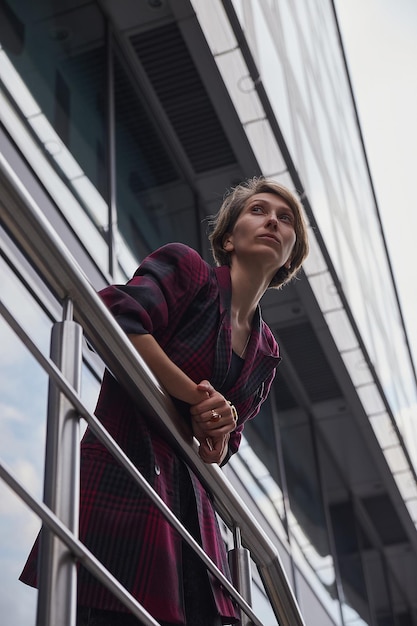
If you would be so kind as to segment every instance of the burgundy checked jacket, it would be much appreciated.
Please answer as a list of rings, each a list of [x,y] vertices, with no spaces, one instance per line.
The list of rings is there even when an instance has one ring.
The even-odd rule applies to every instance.
[[[151,333],[174,362],[196,383],[207,378],[216,389],[221,388],[231,362],[231,289],[230,272],[227,266],[212,268],[192,249],[182,244],[168,244],[146,257],[128,284],[106,287],[100,295],[126,333],[133,334]],[[184,622],[182,583],[181,538],[88,428],[81,444],[81,483],[80,538],[88,547],[157,620],[177,623]],[[111,434],[174,513],[179,515],[179,459],[170,447],[148,423],[120,384],[106,371],[95,413]],[[278,345],[258,309],[241,374],[226,396],[238,410],[239,422],[229,441],[229,455],[238,451],[245,420],[255,417],[268,393],[280,359]],[[225,575],[230,577],[224,546],[210,496],[194,474],[190,471],[197,507],[203,549]],[[110,610],[126,610],[117,600],[84,569],[79,569],[78,604]],[[216,605],[224,623],[236,621],[236,607],[216,580],[210,575]],[[36,543],[21,575],[23,582],[36,586]],[[186,408],[183,419],[190,419]]]

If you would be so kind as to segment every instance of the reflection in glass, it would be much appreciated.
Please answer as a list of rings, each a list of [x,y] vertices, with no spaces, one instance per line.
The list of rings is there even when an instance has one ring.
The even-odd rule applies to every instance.
[[[44,458],[48,387],[48,376],[4,319],[0,317],[0,428],[0,457],[5,466],[38,501],[43,499]],[[5,622],[22,626],[32,626],[35,622],[37,591],[19,582],[18,578],[41,524],[37,516],[0,480],[0,555],[1,569],[0,606]],[[0,273],[2,277],[2,301],[12,315],[45,356],[49,356],[50,335],[53,322],[52,315],[45,312],[48,295],[44,285],[31,283],[29,287],[38,293],[42,292],[43,307],[22,282],[22,275],[18,275],[4,259],[0,257]],[[98,393],[100,370],[96,374],[95,368],[84,366],[82,372],[82,397],[88,408],[93,411]],[[56,312],[56,301],[51,299],[51,308]]]
[[[314,587],[320,596],[324,596],[325,606],[331,606],[331,598],[336,598],[335,575],[333,560],[329,546],[325,516],[316,466],[310,426],[305,418],[296,419],[293,411],[278,410],[275,424],[270,399],[267,400],[255,420],[248,422],[245,427],[245,436],[250,446],[241,448],[238,456],[244,460],[249,453],[257,456],[257,463],[251,458],[248,465],[253,473],[259,490],[270,484],[275,484],[275,491],[280,494],[278,510],[291,547],[292,556],[296,566],[301,567],[300,557],[314,577]],[[260,494],[252,490],[252,495],[274,528],[277,528],[271,505],[272,491],[268,491],[269,510]],[[278,387],[282,403],[284,391],[282,381],[278,381]],[[283,489],[288,492],[288,501],[285,505]],[[264,470],[256,472],[256,466],[261,466]]]
[[[361,550],[371,546],[368,538],[359,525],[351,501],[347,501],[331,504],[330,513],[340,574],[343,582],[343,589],[346,601],[361,615],[366,622],[370,621],[369,608],[369,601],[366,582],[362,564]]]
[[[412,459],[416,465],[417,453],[416,434],[407,415],[416,402],[415,383],[391,279],[387,256],[381,234],[378,214],[357,122],[348,79],[346,74],[331,3],[301,1],[296,3],[274,0],[260,2],[259,11],[252,10],[251,3],[234,0],[233,4],[246,36],[280,128],[304,186],[318,225],[371,360],[375,367]],[[339,348],[345,327],[344,321],[333,316],[331,329]]]
[[[6,466],[36,498],[42,499],[42,495],[46,417],[47,376],[6,323],[0,318],[0,405],[0,457]],[[18,582],[18,577],[40,526],[39,520],[4,483],[0,480],[0,554],[1,570],[0,603],[2,614],[8,623],[24,626],[33,626],[35,618],[36,591]],[[24,294],[17,279],[14,286],[15,304],[25,302],[25,318],[30,320],[34,332],[43,327],[45,321],[39,308]]]
[[[154,120],[149,115],[126,71],[116,56],[115,65],[116,181],[118,216],[118,228],[133,255],[139,260],[151,251],[170,241],[180,241],[198,249],[199,224],[196,219],[195,199],[189,187],[181,179],[178,171],[161,139]]]
[[[28,121],[42,145],[45,154],[70,184],[93,221],[99,228],[105,226],[106,214],[104,200],[107,196],[106,155],[106,100],[104,30],[104,19],[95,4],[72,6],[64,11],[58,9],[53,0],[44,0],[34,3],[27,0],[3,0],[0,24],[0,43],[24,84],[24,88],[33,98],[32,111]],[[14,88],[15,79],[8,84],[12,97]],[[21,98],[17,97],[18,107],[24,106]]]

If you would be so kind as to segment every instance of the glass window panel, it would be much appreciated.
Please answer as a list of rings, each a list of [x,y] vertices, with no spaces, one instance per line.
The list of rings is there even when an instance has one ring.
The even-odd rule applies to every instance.
[[[259,584],[252,584],[252,607],[256,614],[263,624],[268,624],[268,626],[277,626],[277,621],[267,597],[261,581],[259,581]]]
[[[41,500],[43,496],[44,460],[47,407],[48,376],[4,319],[0,317],[0,416],[0,458],[33,496]],[[0,480],[0,560],[2,564],[2,584],[0,594],[0,605],[7,616],[7,621],[22,626],[32,626],[35,622],[37,591],[21,583],[18,578],[40,527],[40,519]],[[42,299],[43,307],[25,287],[21,279],[1,257],[0,262],[0,273],[2,277],[2,300],[17,321],[45,355],[49,355],[50,337],[53,321],[44,309],[49,303],[56,315],[58,309],[57,304],[31,270],[22,266],[21,271],[35,292]],[[82,372],[82,396],[90,411],[94,410],[98,393],[100,370],[96,373],[84,366]]]
[[[2,480],[0,480],[0,552],[1,572],[0,605],[3,618],[7,619],[7,623],[23,626],[34,626],[36,619],[37,590],[21,583],[18,579],[26,559],[40,526],[39,520],[36,515],[31,512],[21,499],[16,496]],[[22,472],[17,472],[20,477]]]
[[[99,266],[106,269],[108,262],[108,247],[100,231],[93,224],[89,216],[93,216],[96,223],[103,214],[97,206],[89,204],[88,214],[83,210],[81,202],[75,197],[62,177],[48,160],[37,144],[29,130],[23,123],[2,92],[0,90],[0,106],[3,124],[12,137],[22,154],[32,166],[34,172],[77,235],[84,243]],[[82,198],[85,206],[90,202],[90,196]],[[0,51],[0,69],[2,60]],[[89,182],[89,191],[92,186]]]
[[[321,33],[318,32],[315,26],[315,14],[314,5],[308,0],[304,0],[301,2],[295,3],[291,3],[291,7],[296,15],[296,19],[299,31],[300,31],[300,44],[307,49],[305,53],[307,57],[314,57],[317,48],[317,44]]]
[[[297,130],[300,159],[302,163],[303,176],[305,181],[305,187],[308,191],[309,200],[313,208],[320,230],[321,234],[329,248],[330,253],[337,252],[337,249],[332,251],[331,244],[335,239],[334,224],[334,198],[330,198],[329,193],[330,187],[329,182],[324,175],[323,169],[314,145],[314,140],[307,131],[305,125],[299,125]]]
[[[349,613],[354,615],[359,614],[366,622],[369,618],[369,603],[366,580],[361,555],[361,547],[365,541],[367,546],[369,542],[365,536],[359,520],[356,516],[352,501],[348,500],[331,504],[330,509],[334,538],[337,555],[339,570],[343,587],[343,593],[347,603],[347,609]]]
[[[273,476],[278,485],[281,485],[280,470],[277,454],[277,441],[274,423],[272,415],[271,397],[263,404],[262,410],[258,415],[255,420],[248,422],[245,426],[245,435],[250,445],[250,447],[260,460],[261,465],[258,464],[258,476],[266,471]]]
[[[314,445],[310,424],[307,417],[294,423],[290,413],[279,412],[278,417],[287,488],[292,514],[302,529],[304,534],[320,555],[326,556],[330,554],[320,483],[317,468]]]
[[[142,102],[138,91],[119,60],[115,58],[116,156],[116,178],[118,227],[121,236],[135,258],[139,260],[151,251],[170,241],[180,241],[198,249],[199,243],[200,225],[196,208],[197,200],[189,186],[182,181],[177,166],[173,161],[161,138],[155,122],[149,115]]]
[[[234,2],[260,70],[263,82],[288,145],[304,183],[321,231],[343,285],[344,290],[367,348],[380,376],[387,396],[399,421],[403,407],[415,405],[416,396],[409,359],[406,354],[397,307],[390,282],[387,261],[355,116],[332,12],[324,4],[293,3],[270,0],[260,3],[262,11],[254,11],[250,3]],[[305,265],[308,274],[316,271],[317,256],[313,254]],[[337,345],[343,349],[348,343],[339,333],[335,335]],[[245,28],[245,20],[253,20],[252,27]],[[309,36],[315,41],[314,47],[309,46]],[[415,448],[411,439],[410,446]]]
[[[2,347],[0,354],[0,456],[7,467],[35,497],[42,500],[46,415],[46,406],[48,381],[46,375],[4,320],[0,317],[0,343]],[[3,614],[7,615],[7,622],[27,626],[33,626],[35,619],[36,591],[19,582],[18,578],[40,526],[39,520],[0,479],[0,560],[2,564],[2,581],[0,599]],[[36,328],[42,328],[43,322],[39,320],[39,312],[36,306],[29,307],[29,299],[24,298],[25,306],[31,309],[32,327],[36,335]],[[16,292],[18,283],[16,279]]]
[[[17,472],[18,476],[29,488],[34,489],[37,496],[41,495],[42,474],[43,470],[43,458],[39,456],[39,451],[44,449],[47,379],[46,375],[4,320],[0,318],[1,343],[3,347],[0,364],[2,372],[0,379],[2,415],[0,444],[1,456],[11,469]]]
[[[365,621],[349,604],[342,602],[342,608],[344,623],[345,626],[369,626],[368,620]]]
[[[245,493],[243,497],[246,503],[251,502],[255,506],[257,510],[274,530],[278,537],[286,544],[287,538],[282,521],[284,512],[282,496],[272,500],[265,492],[262,485],[253,474],[248,460],[253,461],[256,456],[253,452],[251,454],[249,445],[242,444],[244,449],[249,448],[249,455],[242,454],[242,445],[239,451],[239,454],[232,457],[228,470],[233,472],[238,482],[240,482]],[[246,500],[249,496],[250,500]]]
[[[33,298],[29,292],[23,288],[12,269],[3,258],[0,258],[0,268],[2,279],[2,301],[9,311],[19,323],[27,334],[32,337],[38,348],[47,356],[49,355],[51,320],[37,302]]]
[[[341,624],[340,614],[340,610],[337,599],[334,596],[334,585],[330,585],[330,592],[328,587],[324,585],[316,575],[309,562],[305,558],[309,554],[302,555],[297,545],[293,546],[294,560],[296,564],[295,571],[297,594],[297,600],[302,610],[304,618],[308,615],[308,619],[313,624],[320,624],[320,626],[334,626],[334,624]],[[329,572],[329,580],[331,580],[331,573]]]
[[[337,152],[338,146],[338,139],[332,124],[332,119],[329,113],[329,106],[322,89],[322,82],[318,82],[315,78],[314,73],[311,74],[309,89],[310,110],[301,109],[300,114],[301,122],[310,136],[322,170],[323,170],[328,185],[333,189],[334,183],[338,176],[338,164],[334,156]]]
[[[293,118],[293,94],[288,85],[288,78],[287,73],[290,67],[283,53],[283,36],[276,10],[271,13],[264,11],[254,10],[253,14],[256,36],[256,48],[257,52],[256,56],[259,60],[259,68],[264,86],[282,132],[290,149],[294,150],[296,146]]]
[[[44,141],[43,147],[45,156],[53,155],[52,161],[69,181],[74,177],[85,175],[102,197],[107,198],[106,149],[106,99],[104,29],[104,19],[96,5],[92,3],[72,2],[63,10],[58,10],[53,0],[44,0],[34,3],[29,0],[16,0],[9,4],[7,13],[12,24],[4,22],[0,28],[0,42],[38,107],[38,117],[28,119],[33,129],[40,133],[39,142]],[[85,209],[96,223],[97,216],[90,209],[90,202],[84,202],[80,195]],[[12,42],[8,36],[11,27],[17,36]]]
[[[101,373],[92,372],[90,368],[89,369],[84,362],[82,370],[81,399],[88,410],[93,414],[97,400],[100,387],[101,376],[104,372],[104,366]]]
[[[283,45],[291,62],[286,64],[287,79],[291,86],[291,92],[297,88],[302,93],[297,93],[296,99],[299,103],[308,101],[309,93],[306,77],[306,64],[309,60],[304,58],[303,51],[300,39],[302,35],[295,18],[296,11],[293,10],[293,2],[286,0],[283,1],[274,3],[274,9],[265,11],[264,18],[262,26],[264,30],[258,36],[259,41],[265,40],[265,28],[269,34],[269,39],[273,42],[275,57],[277,54],[276,49]],[[262,63],[262,68],[267,63]],[[266,4],[261,2],[261,6]]]

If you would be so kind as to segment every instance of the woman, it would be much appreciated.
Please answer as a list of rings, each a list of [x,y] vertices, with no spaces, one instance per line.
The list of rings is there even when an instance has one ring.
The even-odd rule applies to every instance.
[[[215,220],[210,238],[217,267],[213,269],[193,250],[181,244],[168,244],[145,259],[127,285],[108,287],[101,292],[102,297],[147,364],[176,403],[200,444],[199,454],[206,463],[224,464],[238,449],[245,421],[255,416],[267,395],[280,359],[278,345],[260,314],[259,301],[268,288],[282,286],[297,273],[308,252],[307,232],[300,203],[290,191],[277,183],[263,179],[253,179],[235,188],[226,198]],[[236,607],[227,594],[182,541],[161,514],[88,429],[82,442],[80,538],[157,620],[163,623],[209,626],[233,623],[237,618]],[[145,419],[121,385],[107,372],[104,377],[96,413],[108,430],[171,509],[181,520],[222,572],[229,576],[225,550],[210,497],[196,477]],[[121,604],[84,569],[79,569],[78,626],[109,625],[126,626],[140,623]],[[21,579],[34,585],[33,559],[29,559]]]

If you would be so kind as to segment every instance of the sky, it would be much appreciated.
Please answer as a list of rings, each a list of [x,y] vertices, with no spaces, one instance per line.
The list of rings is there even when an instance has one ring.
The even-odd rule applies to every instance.
[[[417,265],[412,257],[413,250],[417,250],[417,197],[416,190],[417,170],[417,0],[335,0],[336,8],[372,177],[400,300],[413,355],[414,364],[417,369]]]

